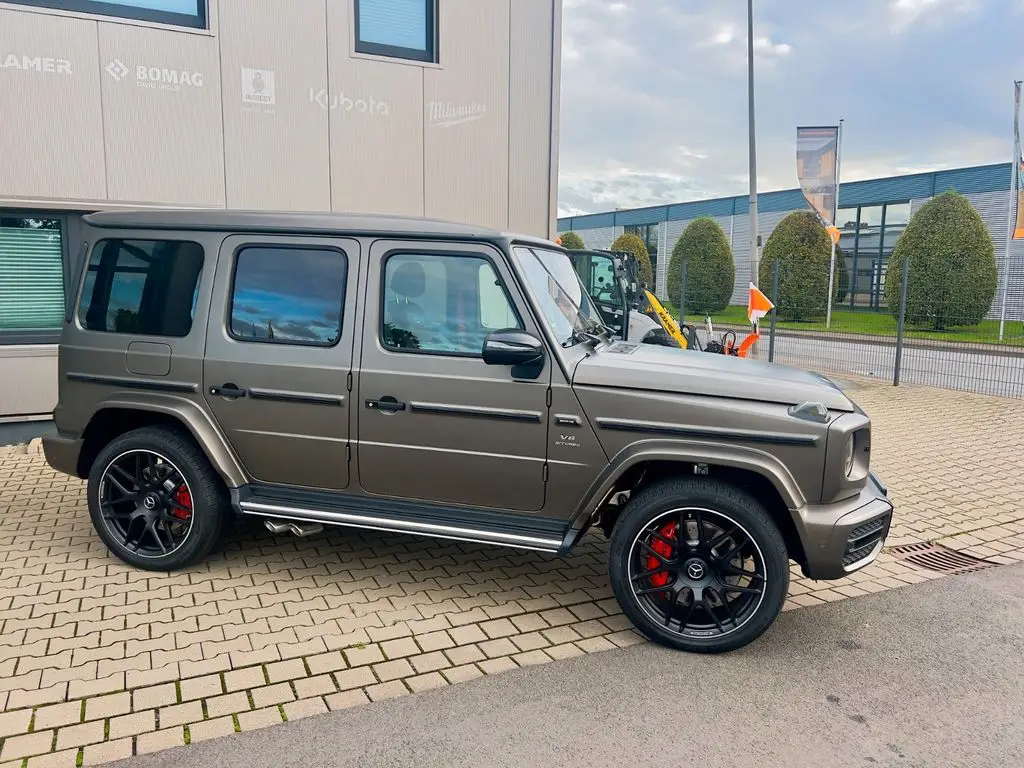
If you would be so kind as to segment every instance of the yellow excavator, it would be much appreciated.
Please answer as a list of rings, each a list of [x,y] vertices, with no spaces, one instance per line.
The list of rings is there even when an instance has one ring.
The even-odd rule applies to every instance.
[[[569,250],[568,254],[584,286],[601,312],[607,325],[615,330],[623,339],[690,350],[745,357],[750,347],[757,338],[757,332],[750,334],[738,345],[735,332],[727,331],[718,341],[713,338],[713,328],[710,317],[706,317],[705,325],[708,341],[703,345],[694,326],[690,324],[678,324],[657,298],[640,279],[639,262],[632,253],[624,251],[584,250]]]

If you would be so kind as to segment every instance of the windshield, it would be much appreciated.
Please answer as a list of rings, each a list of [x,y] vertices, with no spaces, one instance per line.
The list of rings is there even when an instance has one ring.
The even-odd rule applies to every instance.
[[[513,250],[528,287],[543,314],[548,325],[560,343],[567,346],[583,339],[578,332],[593,332],[603,324],[603,320],[583,286],[569,258],[564,253],[535,247],[516,246]]]

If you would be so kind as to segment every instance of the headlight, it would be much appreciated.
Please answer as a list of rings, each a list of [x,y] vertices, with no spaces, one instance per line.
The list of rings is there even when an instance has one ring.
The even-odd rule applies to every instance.
[[[844,461],[844,472],[846,477],[849,477],[852,472],[854,464],[854,435],[850,435],[847,440]]]

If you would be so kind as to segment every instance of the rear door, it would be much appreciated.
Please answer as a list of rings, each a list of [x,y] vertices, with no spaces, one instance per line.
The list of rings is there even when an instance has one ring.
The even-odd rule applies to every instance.
[[[237,235],[224,240],[217,271],[204,368],[204,391],[207,403],[251,478],[264,483],[341,490],[349,487],[349,394],[360,243],[351,239],[304,237]]]

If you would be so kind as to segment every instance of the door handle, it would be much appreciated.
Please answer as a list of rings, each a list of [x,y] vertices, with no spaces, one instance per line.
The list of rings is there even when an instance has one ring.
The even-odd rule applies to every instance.
[[[385,396],[379,399],[366,399],[365,404],[367,409],[391,413],[392,412],[404,411],[406,408],[406,403],[402,402],[391,396]]]
[[[208,391],[211,395],[234,399],[247,396],[247,390],[236,386],[232,383],[227,383],[220,386],[211,386]]]

